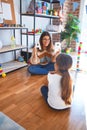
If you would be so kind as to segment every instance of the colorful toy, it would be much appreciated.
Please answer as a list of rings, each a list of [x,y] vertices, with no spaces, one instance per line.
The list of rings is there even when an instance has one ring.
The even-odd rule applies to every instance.
[[[13,36],[11,36],[11,47],[14,48],[15,48],[16,44],[15,37]]]
[[[24,58],[21,56],[19,56],[18,59],[19,62],[24,62]]]
[[[3,79],[4,78],[6,77],[6,73],[3,72],[2,75]]]
[[[35,32],[33,28],[31,33],[30,31],[30,33],[36,34],[34,33],[40,33],[38,34],[42,33],[42,29],[36,29]]]
[[[0,73],[4,79],[6,77],[6,73],[4,72],[3,71],[1,63],[0,66]]]
[[[80,71],[79,67],[80,57],[82,45],[82,42],[80,42],[80,44],[78,48],[78,52],[77,61],[77,67],[76,65],[77,71]]]
[[[55,53],[59,51],[60,53],[61,51],[61,43],[59,42],[55,42],[55,47],[54,45]]]
[[[0,69],[0,73],[4,72],[3,71],[1,66]]]
[[[0,66],[0,73],[4,72],[3,71],[1,63]]]

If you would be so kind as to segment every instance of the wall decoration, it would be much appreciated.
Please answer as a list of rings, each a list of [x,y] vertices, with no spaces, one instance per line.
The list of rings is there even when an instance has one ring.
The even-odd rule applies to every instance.
[[[3,15],[4,23],[7,24],[16,24],[15,16],[14,7],[13,0],[1,0],[2,7]]]

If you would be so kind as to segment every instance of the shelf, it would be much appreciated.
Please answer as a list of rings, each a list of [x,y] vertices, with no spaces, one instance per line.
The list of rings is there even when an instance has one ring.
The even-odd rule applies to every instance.
[[[52,19],[58,19],[61,17],[53,15],[48,14],[50,15],[42,13],[40,14],[41,13],[36,13],[35,8],[35,0],[33,4],[34,6],[34,11],[30,13],[28,13],[28,10],[26,13],[26,9],[23,8],[26,7],[22,4],[25,4],[21,2],[23,1],[20,0],[20,13],[21,11],[20,15],[21,17],[21,24],[23,24],[23,21],[22,20],[25,20],[22,18],[29,17],[34,18],[32,19],[33,23],[33,27],[32,27],[34,30],[35,32],[36,26],[36,19],[38,23],[37,17],[38,18],[42,18],[42,19],[39,20],[43,20],[43,18],[44,18],[49,19],[51,25],[52,23]],[[22,35],[29,35],[33,36],[33,45],[35,45],[36,36],[41,35],[41,33],[36,33],[34,32],[33,34],[32,30],[26,32],[22,31]],[[44,2],[48,2],[49,6],[49,9],[53,9],[52,4],[55,3],[60,3],[60,1],[58,0],[38,0]],[[47,31],[51,34],[59,34],[59,32],[55,31],[51,30],[53,31]],[[29,54],[32,53],[32,49],[28,49],[28,52]],[[27,52],[25,50],[25,52],[23,51],[25,53]],[[43,30],[46,31],[48,30]],[[23,54],[25,55],[27,54]]]
[[[3,72],[7,73],[12,71],[15,70],[16,70],[23,67],[27,66],[27,63],[23,62],[14,61],[10,61],[10,62],[3,63],[2,66]],[[3,74],[1,73],[0,73],[1,76]]]
[[[31,32],[32,33],[21,33],[24,35],[33,35],[37,36],[41,34],[42,33],[35,33],[35,34]]]
[[[12,45],[10,45],[2,47],[2,49],[0,49],[0,53],[3,53],[12,51],[21,49],[28,48],[26,46],[20,45],[16,45],[13,49],[13,47],[10,46]]]
[[[52,3],[60,3],[60,1],[58,0],[41,0],[41,1]],[[51,1],[52,1],[53,2],[51,2]]]
[[[36,33],[34,34],[34,33],[22,33],[23,35],[35,35],[35,36],[41,35],[41,33]],[[58,34],[58,32],[55,31],[48,31],[50,34]],[[47,31],[47,30],[46,30]]]
[[[11,44],[7,45],[8,44],[4,45],[4,42],[3,44],[2,42],[3,46],[0,50],[0,56],[1,58],[1,54],[14,51],[13,56],[14,54],[14,59],[12,60],[16,59],[16,54],[17,56],[16,52],[18,49],[21,53],[22,49],[27,51],[26,52],[27,54],[28,46],[28,39],[26,35],[26,44],[24,41],[24,45],[21,37],[22,36],[16,38],[20,40],[20,42],[13,46]],[[11,33],[12,37],[13,35],[15,39],[16,37],[16,32],[18,31],[19,34],[17,35],[21,35],[22,31],[26,32],[26,34],[28,30],[29,29],[23,26],[20,25],[22,24],[14,24],[8,25],[10,24],[4,24],[4,25],[0,27],[0,31],[3,31],[4,32],[8,30],[9,31],[13,31]],[[2,63],[2,67],[3,71],[2,73],[0,73],[1,76],[4,71],[6,73],[7,73],[20,68],[27,66],[27,63],[23,62],[16,61],[12,61],[10,62]]]
[[[1,30],[8,29],[6,30],[17,29],[28,29],[24,27],[0,27]]]
[[[56,19],[60,17],[58,16],[51,15],[41,14],[37,14],[36,12],[35,17],[39,17],[48,18],[53,18]],[[29,16],[34,16],[34,14],[27,13],[23,13],[20,15]]]
[[[47,31],[51,34],[58,34],[60,32],[52,31]]]
[[[53,18],[59,18],[59,16],[50,15],[42,14],[35,14],[36,17],[40,17]]]
[[[28,49],[28,53],[31,53],[32,53],[33,49],[34,48],[30,48]],[[25,51],[24,49],[22,52],[26,52],[27,53],[26,49]]]

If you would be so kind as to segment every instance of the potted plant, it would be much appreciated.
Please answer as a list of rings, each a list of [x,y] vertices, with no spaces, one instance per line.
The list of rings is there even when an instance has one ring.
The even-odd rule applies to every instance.
[[[78,35],[80,32],[79,24],[80,22],[78,18],[79,17],[77,17],[72,14],[68,14],[67,24],[66,22],[65,26],[64,31],[61,32],[61,41],[65,40],[67,48],[66,46],[66,49],[71,47],[70,46],[70,45],[72,41],[77,39],[78,37]]]

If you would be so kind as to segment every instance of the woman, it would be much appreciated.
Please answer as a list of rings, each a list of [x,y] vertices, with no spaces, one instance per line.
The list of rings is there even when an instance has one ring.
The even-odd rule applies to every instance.
[[[71,107],[72,98],[73,90],[72,85],[72,81],[71,77],[69,73],[69,69],[71,68],[72,64],[72,60],[71,56],[70,56],[66,54],[62,54],[62,53],[58,55],[56,59],[55,67],[55,71],[54,72],[50,72],[47,77],[48,79],[48,85],[46,86],[42,86],[41,88],[41,92],[46,101],[51,108],[59,110],[65,109]]]
[[[36,47],[33,48],[32,57],[31,55],[30,61],[31,65],[28,67],[28,71],[32,74],[41,74],[43,75],[48,74],[49,71],[53,71],[54,69],[54,64],[56,56],[59,54],[59,50],[56,52],[55,53],[54,47],[52,43],[50,34],[48,32],[44,31],[41,35],[39,41],[41,49],[37,49]]]

